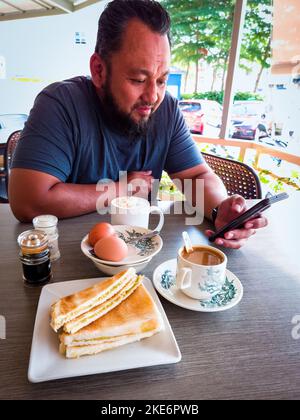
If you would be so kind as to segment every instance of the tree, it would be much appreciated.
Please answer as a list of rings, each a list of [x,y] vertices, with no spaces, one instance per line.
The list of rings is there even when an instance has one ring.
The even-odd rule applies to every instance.
[[[195,92],[198,92],[198,81],[199,59],[206,60],[212,67],[216,78],[218,71],[222,71],[222,90],[224,86],[228,63],[234,12],[235,0],[163,0],[162,3],[170,13],[172,21],[173,58],[175,62],[180,63],[189,68],[192,62],[196,69]],[[244,69],[250,70],[249,64],[255,62],[260,63],[260,70],[256,82],[255,91],[256,91],[263,69],[269,66],[271,27],[270,19],[271,13],[271,0],[248,0],[248,6],[246,16],[244,36],[241,51],[242,60],[240,64]],[[202,53],[206,50],[207,54]],[[212,87],[215,85],[213,80]]]
[[[249,0],[246,14],[244,34],[241,50],[241,59],[249,63],[257,62],[260,67],[256,80],[254,88],[254,92],[256,93],[263,70],[270,67],[271,49],[272,12],[272,0]],[[243,64],[243,61],[241,61],[240,66],[247,69],[247,65]]]
[[[213,2],[208,0],[163,0],[162,3],[170,13],[172,21],[173,60],[188,67],[192,62],[195,66],[196,73],[194,90],[197,94],[198,88],[199,60],[201,59],[205,60],[215,68],[215,72],[222,68],[224,80],[228,62],[234,7],[234,0],[217,0]]]
[[[175,62],[182,63],[189,68],[192,63],[195,67],[196,72],[194,92],[198,92],[198,83],[199,61],[200,59],[205,57],[207,46],[211,44],[209,38],[206,34],[206,24],[203,18],[204,14],[208,14],[209,4],[208,0],[165,0],[161,3],[166,7],[170,14],[172,19],[172,41],[174,46],[173,49],[173,58]],[[201,9],[199,9],[199,1],[201,4]]]

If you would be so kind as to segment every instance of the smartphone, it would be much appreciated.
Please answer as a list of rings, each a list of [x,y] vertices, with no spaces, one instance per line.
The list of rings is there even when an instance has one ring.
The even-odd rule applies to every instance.
[[[273,204],[279,201],[281,201],[289,197],[287,193],[280,193],[280,194],[272,196],[268,198],[263,199],[258,203],[236,218],[209,237],[209,241],[214,242],[218,238],[224,238],[224,234],[229,231],[243,227],[246,222],[251,219],[258,217],[261,213],[267,209]]]

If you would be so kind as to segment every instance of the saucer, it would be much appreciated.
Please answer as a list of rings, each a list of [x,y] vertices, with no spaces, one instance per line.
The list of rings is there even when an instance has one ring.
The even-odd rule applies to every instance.
[[[128,255],[123,260],[116,262],[101,259],[96,256],[92,247],[88,241],[88,234],[83,238],[81,244],[81,249],[84,254],[95,262],[100,262],[100,263],[112,266],[117,266],[137,264],[150,259],[160,251],[163,245],[162,239],[159,234],[153,237],[140,240],[136,240],[143,235],[152,232],[150,229],[139,227],[124,225],[114,225],[113,227],[118,237],[124,240],[128,247]]]
[[[171,259],[159,265],[155,270],[153,276],[154,285],[157,291],[166,299],[178,306],[188,309],[201,312],[220,312],[231,308],[238,304],[242,298],[243,294],[243,287],[239,279],[230,271],[226,268],[226,281],[220,293],[219,293],[209,300],[200,300],[191,298],[186,295],[176,287],[176,273],[177,259]]]

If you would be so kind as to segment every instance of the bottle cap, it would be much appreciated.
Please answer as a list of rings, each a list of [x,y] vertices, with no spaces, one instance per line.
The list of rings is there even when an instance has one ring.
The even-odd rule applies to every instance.
[[[47,235],[45,232],[35,229],[31,230],[28,230],[24,232],[19,235],[17,240],[23,254],[36,254],[42,252],[46,249],[48,248],[48,240]]]
[[[35,229],[41,229],[45,228],[56,227],[57,223],[58,223],[58,219],[56,216],[52,215],[39,215],[34,218],[32,222]]]

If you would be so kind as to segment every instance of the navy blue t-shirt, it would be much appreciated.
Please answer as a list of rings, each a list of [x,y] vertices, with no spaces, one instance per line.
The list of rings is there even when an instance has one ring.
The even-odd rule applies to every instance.
[[[65,81],[52,84],[43,90],[37,97],[24,128],[12,164],[12,168],[25,168],[41,171],[56,177],[63,182],[82,184],[93,184],[104,179],[118,180],[120,171],[141,171],[152,170],[152,175],[159,180],[164,169],[171,174],[190,168],[203,162],[201,153],[191,137],[178,106],[177,100],[167,93],[161,105],[153,115],[153,121],[146,137],[134,141],[113,130],[106,124],[101,115],[101,105],[91,79],[86,77],[77,77]]]

